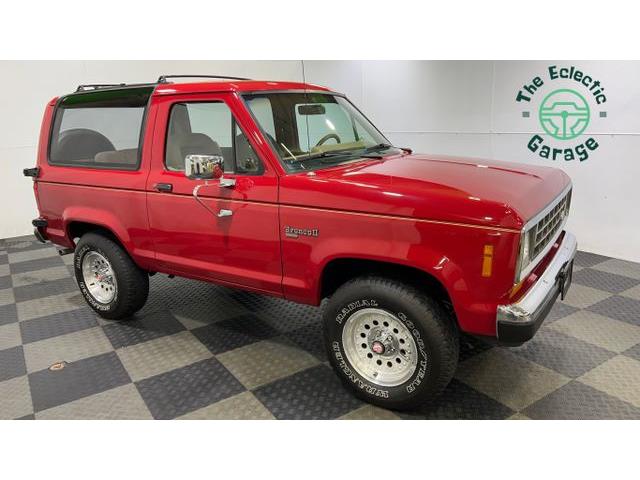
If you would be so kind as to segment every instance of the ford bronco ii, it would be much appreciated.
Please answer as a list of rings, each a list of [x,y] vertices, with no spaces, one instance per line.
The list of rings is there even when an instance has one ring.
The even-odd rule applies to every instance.
[[[564,296],[570,284],[577,239],[564,229],[569,210],[572,184],[566,173],[553,168],[461,158],[413,154],[408,148],[397,148],[342,94],[305,83],[255,81],[227,77],[180,83],[168,75],[151,84],[80,86],[77,91],[48,102],[41,128],[37,166],[23,172],[32,178],[40,216],[33,221],[37,239],[58,244],[61,253],[74,253],[75,277],[86,302],[104,319],[130,319],[148,298],[149,276],[157,272],[206,281],[314,305],[328,298],[323,310],[324,339],[331,364],[345,384],[362,399],[387,408],[412,408],[438,395],[453,377],[458,358],[460,332],[495,339],[499,344],[518,345],[533,337],[558,296]]]

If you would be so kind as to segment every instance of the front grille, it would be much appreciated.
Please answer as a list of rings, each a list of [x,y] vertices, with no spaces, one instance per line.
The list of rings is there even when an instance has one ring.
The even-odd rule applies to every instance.
[[[556,236],[563,224],[565,219],[569,212],[571,196],[571,189],[569,192],[554,205],[536,224],[531,231],[532,249],[530,258],[535,259]]]

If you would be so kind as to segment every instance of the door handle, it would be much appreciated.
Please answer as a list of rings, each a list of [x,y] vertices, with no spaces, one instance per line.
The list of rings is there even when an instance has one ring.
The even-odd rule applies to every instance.
[[[154,189],[160,192],[165,192],[169,193],[172,192],[173,186],[171,183],[157,183],[154,185]]]
[[[231,188],[235,186],[236,184],[236,179],[234,178],[228,178],[220,177],[219,182],[219,187],[222,188]]]
[[[233,215],[233,214],[232,210],[224,209],[220,209],[217,215],[218,218],[228,217]]]

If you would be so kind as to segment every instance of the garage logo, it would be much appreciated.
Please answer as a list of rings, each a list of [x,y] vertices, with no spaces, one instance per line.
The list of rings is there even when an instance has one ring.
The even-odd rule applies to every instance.
[[[570,161],[575,160],[584,161],[600,146],[593,137],[581,138],[586,135],[592,116],[592,110],[590,104],[600,106],[606,103],[607,99],[600,81],[573,66],[569,67],[560,67],[553,65],[548,67],[546,75],[536,76],[517,93],[516,102],[534,104],[538,99],[537,117],[541,130],[540,134],[534,134],[527,143],[528,150],[545,159]],[[521,115],[525,118],[532,118],[530,110],[524,110]],[[606,117],[606,110],[600,110],[600,117]],[[542,135],[547,134],[550,138],[547,144]]]
[[[590,109],[584,97],[574,90],[568,89],[558,89],[547,95],[541,104],[539,110],[539,117],[540,123],[546,133],[559,140],[568,140],[573,139],[582,134],[589,124],[590,114]]]

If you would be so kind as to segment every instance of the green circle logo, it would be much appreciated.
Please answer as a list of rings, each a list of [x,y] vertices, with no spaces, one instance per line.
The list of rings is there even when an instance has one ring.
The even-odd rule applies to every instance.
[[[539,110],[539,120],[542,127],[546,133],[559,140],[569,140],[577,137],[585,130],[589,123],[590,117],[590,109],[584,97],[574,90],[568,89],[558,89],[548,94],[541,103]]]

